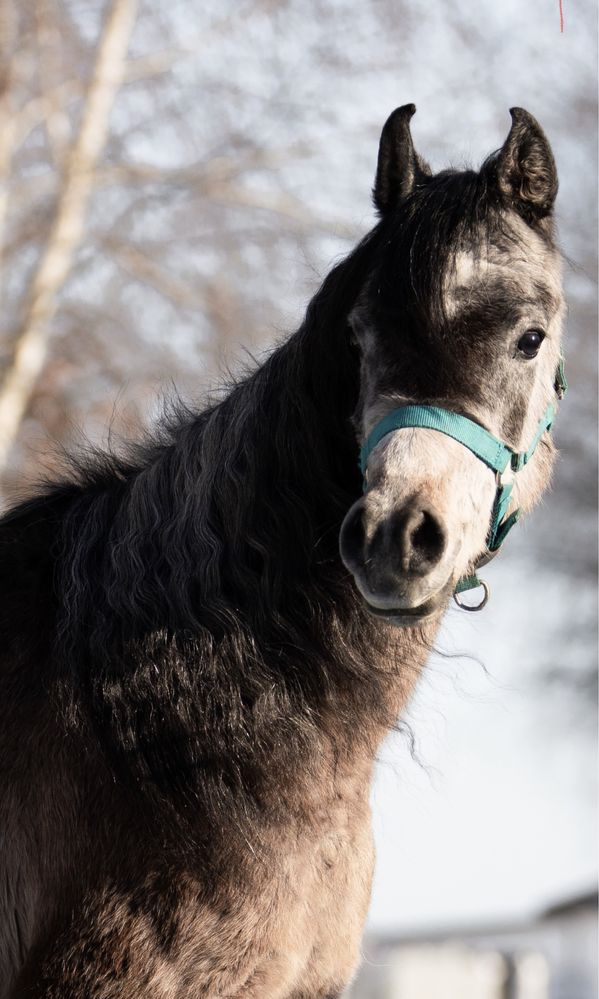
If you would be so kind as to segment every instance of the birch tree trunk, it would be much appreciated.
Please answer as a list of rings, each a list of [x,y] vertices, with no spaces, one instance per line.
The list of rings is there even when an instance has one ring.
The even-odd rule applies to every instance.
[[[54,221],[48,240],[32,280],[22,326],[17,336],[13,359],[0,390],[0,472],[5,466],[47,355],[50,325],[56,309],[57,296],[67,277],[82,236],[87,208],[94,184],[94,169],[106,143],[110,111],[124,76],[126,54],[137,11],[138,0],[113,0],[99,41],[96,61],[83,109],[78,133],[64,164],[64,181],[58,197]]]

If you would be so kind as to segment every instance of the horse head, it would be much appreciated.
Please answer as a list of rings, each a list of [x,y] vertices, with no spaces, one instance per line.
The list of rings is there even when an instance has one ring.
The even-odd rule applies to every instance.
[[[373,200],[380,215],[379,233],[368,278],[349,317],[361,358],[360,395],[354,420],[362,451],[365,492],[344,517],[340,537],[340,552],[370,610],[399,624],[413,624],[441,611],[451,594],[497,549],[512,522],[536,503],[549,481],[554,455],[549,429],[562,388],[560,340],[564,311],[560,256],[555,245],[552,214],[557,188],[556,168],[549,144],[537,121],[523,109],[511,109],[512,125],[503,147],[487,159],[478,172],[446,170],[435,175],[415,151],[409,127],[415,106],[406,104],[391,115],[382,131]]]

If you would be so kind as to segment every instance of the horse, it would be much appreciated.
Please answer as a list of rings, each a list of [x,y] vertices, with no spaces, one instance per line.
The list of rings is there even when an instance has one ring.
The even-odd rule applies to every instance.
[[[377,751],[411,695],[451,595],[477,582],[476,569],[500,545],[509,526],[536,503],[549,481],[554,458],[550,427],[564,386],[559,376],[564,305],[553,215],[558,176],[548,140],[531,114],[515,107],[507,140],[478,169],[432,171],[415,149],[410,129],[414,105],[395,109],[382,130],[373,194],[378,217],[375,226],[328,275],[311,301],[301,327],[218,401],[197,413],[180,404],[146,438],[115,451],[72,456],[60,476],[5,514],[0,522],[1,855],[0,996],[4,999],[233,999],[335,999],[355,974],[374,867],[369,795]]]

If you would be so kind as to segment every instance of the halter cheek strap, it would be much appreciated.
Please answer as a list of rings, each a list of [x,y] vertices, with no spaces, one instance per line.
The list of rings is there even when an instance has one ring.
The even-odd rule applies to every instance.
[[[497,486],[487,538],[487,549],[491,556],[498,551],[511,528],[518,520],[520,513],[518,508],[507,516],[507,512],[513,487],[513,481],[503,483],[502,476],[509,467],[513,473],[519,472],[528,462],[533,455],[544,433],[551,427],[557,411],[556,403],[550,403],[541,418],[530,446],[526,451],[516,452],[471,419],[442,408],[425,405],[410,405],[401,407],[386,414],[372,430],[361,449],[360,464],[362,475],[366,476],[367,465],[370,454],[385,436],[396,430],[407,428],[424,428],[436,430],[452,438],[465,446],[485,464],[495,472]],[[555,376],[555,392],[560,400],[565,394],[568,386],[565,376],[563,359],[560,359]],[[475,574],[461,579],[454,590],[456,594],[483,585]]]

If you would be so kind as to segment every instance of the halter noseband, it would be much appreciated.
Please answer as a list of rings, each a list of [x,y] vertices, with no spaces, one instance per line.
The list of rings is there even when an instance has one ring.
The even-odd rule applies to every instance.
[[[519,518],[520,512],[517,508],[508,517],[507,512],[514,481],[504,482],[502,477],[508,468],[514,473],[520,471],[528,462],[534,453],[544,433],[551,427],[557,411],[556,403],[550,403],[541,418],[530,446],[526,451],[516,452],[471,419],[442,408],[425,405],[409,405],[397,408],[384,416],[375,426],[367,438],[360,451],[360,464],[362,475],[366,476],[367,464],[371,452],[385,436],[395,430],[406,428],[424,428],[436,430],[449,436],[465,446],[477,457],[495,472],[497,485],[487,540],[488,553],[478,562],[477,569],[487,563],[498,551],[510,530]],[[479,610],[486,604],[489,593],[488,588],[475,573],[459,580],[453,595],[481,586],[486,590],[482,603],[475,607],[459,604],[469,610]],[[558,399],[562,399],[567,390],[563,359],[560,358],[555,377],[555,389]]]

